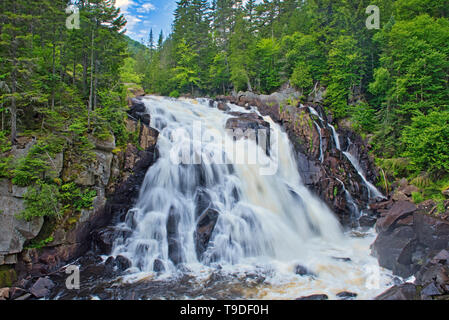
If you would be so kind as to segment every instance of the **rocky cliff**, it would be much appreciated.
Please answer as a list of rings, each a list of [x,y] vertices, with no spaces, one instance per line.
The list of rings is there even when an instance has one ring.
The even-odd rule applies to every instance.
[[[79,215],[55,222],[41,217],[28,222],[18,217],[24,208],[24,195],[28,189],[15,186],[8,179],[0,180],[0,288],[7,286],[16,285],[13,289],[27,297],[27,295],[38,297],[30,291],[34,287],[43,287],[45,277],[56,271],[66,263],[81,256],[90,250],[108,253],[111,238],[104,227],[115,224],[118,219],[131,208],[138,195],[140,187],[147,170],[157,159],[156,145],[159,132],[149,126],[150,118],[141,111],[146,106],[137,98],[130,101],[129,117],[126,123],[127,131],[136,138],[134,143],[130,143],[123,149],[117,148],[114,138],[104,141],[90,137],[91,142],[95,145],[93,151],[94,156],[87,168],[80,169],[75,158],[71,156],[70,149],[65,150],[51,161],[55,170],[52,171],[53,178],[63,181],[74,181],[77,186],[89,188],[97,192],[91,208],[82,210]],[[35,141],[31,141],[13,148],[13,156],[18,157],[26,155]],[[27,247],[29,241],[43,234],[52,241],[38,248]],[[45,289],[39,292],[49,293]]]

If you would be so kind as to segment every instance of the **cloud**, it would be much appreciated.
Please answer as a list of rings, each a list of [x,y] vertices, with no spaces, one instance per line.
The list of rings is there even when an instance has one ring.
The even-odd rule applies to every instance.
[[[154,5],[151,3],[147,3],[143,4],[140,8],[137,8],[137,12],[144,13],[149,13],[151,11],[156,9]]]
[[[128,7],[132,5],[134,5],[134,1],[132,0],[116,0],[116,7],[118,7],[122,9],[126,9]]]

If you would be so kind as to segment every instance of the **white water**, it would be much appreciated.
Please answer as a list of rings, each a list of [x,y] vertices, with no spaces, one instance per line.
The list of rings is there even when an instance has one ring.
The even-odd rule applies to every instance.
[[[271,136],[272,146],[269,158],[263,159],[266,163],[277,163],[278,169],[275,175],[260,175],[261,166],[245,164],[231,165],[220,165],[203,163],[199,165],[177,165],[170,159],[170,152],[191,145],[193,154],[200,158],[209,156],[211,149],[221,150],[225,141],[216,141],[216,145],[206,147],[193,137],[193,124],[201,121],[203,128],[213,129],[232,140],[224,131],[225,123],[230,116],[214,108],[210,108],[205,100],[176,100],[159,97],[146,97],[144,101],[152,118],[151,125],[160,131],[158,146],[160,158],[149,170],[142,186],[137,206],[127,214],[126,221],[119,227],[132,233],[130,237],[116,240],[113,254],[126,256],[134,263],[129,281],[139,279],[153,273],[155,259],[162,261],[166,270],[163,276],[170,277],[180,271],[170,258],[168,236],[173,237],[173,230],[168,230],[167,225],[170,215],[179,221],[176,228],[176,238],[179,244],[184,268],[194,273],[200,282],[218,264],[223,272],[238,273],[267,271],[270,275],[262,287],[247,294],[249,298],[295,298],[312,294],[326,293],[333,299],[338,292],[349,291],[357,293],[362,300],[372,298],[387,289],[390,279],[387,273],[379,268],[376,259],[370,256],[370,245],[374,239],[374,234],[367,234],[362,237],[352,237],[344,234],[334,214],[318,199],[310,193],[302,183],[287,134],[269,118],[265,118],[271,125]],[[221,213],[206,252],[199,261],[196,251],[194,237],[198,217],[196,198],[199,192],[206,193],[212,201],[209,206]],[[294,275],[293,268],[299,264],[306,267],[317,275],[315,279]],[[249,153],[256,153],[259,147],[253,141],[239,141],[236,148],[247,148]],[[183,139],[174,141],[171,134],[180,127],[192,134]],[[338,261],[334,257],[351,258],[351,262]],[[248,112],[236,106],[230,106],[235,111]],[[231,158],[229,148],[225,148],[226,157]]]

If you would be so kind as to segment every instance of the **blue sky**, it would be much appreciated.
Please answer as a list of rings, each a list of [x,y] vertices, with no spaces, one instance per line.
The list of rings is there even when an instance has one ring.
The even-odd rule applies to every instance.
[[[127,31],[126,34],[135,40],[140,41],[143,39],[147,42],[150,30],[152,27],[156,42],[160,32],[162,29],[166,37],[170,32],[173,19],[173,13],[176,7],[176,0],[116,0],[116,6],[119,7],[124,14],[128,22],[126,27]]]

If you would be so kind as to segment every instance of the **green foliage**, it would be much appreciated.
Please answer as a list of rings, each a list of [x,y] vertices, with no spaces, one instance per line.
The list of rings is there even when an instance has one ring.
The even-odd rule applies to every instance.
[[[180,97],[180,93],[176,90],[172,90],[174,91],[170,92],[169,96],[173,98],[178,98]]]
[[[291,84],[300,89],[305,90],[310,90],[313,86],[313,80],[312,76],[310,72],[310,69],[306,63],[300,62],[295,68],[290,79]]]
[[[57,186],[48,184],[41,181],[38,181],[36,185],[28,188],[28,190],[24,196],[25,204],[25,209],[19,217],[29,221],[36,217],[58,217],[61,213],[60,208],[58,200],[59,196],[59,191]]]
[[[449,111],[444,111],[438,112],[434,111],[426,115],[423,114],[413,118],[411,125],[405,127],[402,137],[402,141],[406,146],[405,156],[410,157],[410,166],[411,170],[420,172],[425,171],[440,176],[445,173],[449,173]]]
[[[60,201],[63,205],[65,210],[71,210],[77,212],[81,211],[83,209],[91,209],[93,201],[97,195],[96,190],[88,190],[82,191],[80,187],[79,187],[73,182],[66,184],[62,185],[60,189]]]
[[[413,192],[412,195],[413,202],[416,204],[419,204],[423,202],[424,201],[424,197],[423,197],[422,193],[418,192]]]
[[[41,249],[48,245],[49,244],[54,241],[54,237],[52,236],[51,236],[47,238],[39,241],[34,240],[34,239],[30,242],[31,243],[24,248],[26,249]]]

